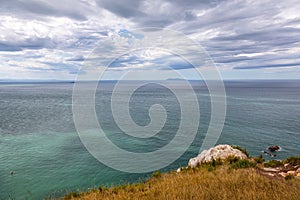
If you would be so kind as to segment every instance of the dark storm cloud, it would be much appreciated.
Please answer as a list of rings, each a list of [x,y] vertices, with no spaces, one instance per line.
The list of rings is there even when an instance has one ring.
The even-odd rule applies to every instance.
[[[49,38],[44,38],[32,37],[34,38],[30,38],[20,41],[0,41],[0,51],[21,51],[25,49],[36,49],[49,48],[51,49],[56,47],[56,45],[54,41],[53,41]]]
[[[52,1],[46,2],[48,1],[28,0],[24,1],[20,0],[0,0],[0,13],[2,14],[11,15],[24,16],[22,17],[34,18],[38,19],[40,15],[41,16],[65,17],[68,17],[72,19],[79,20],[87,20],[86,16],[82,15],[84,14],[79,13],[77,9],[61,9],[62,5],[67,6],[69,6],[69,8],[73,8],[72,7],[71,1],[61,1],[54,6],[48,3]]]
[[[116,1],[113,3],[109,0],[97,0],[97,3],[100,7],[105,9],[121,17],[123,17],[132,20],[133,22],[138,24],[138,27],[165,27],[175,22],[178,17],[174,15],[170,15],[168,16],[156,13],[146,13],[144,9],[143,8],[143,1],[137,0],[128,0]]]
[[[146,15],[142,12],[143,11],[138,10],[139,6],[142,1],[138,0],[128,0],[116,1],[112,2],[111,0],[97,0],[97,4],[102,8],[104,8],[117,15],[121,17],[129,18],[138,17],[142,17]]]
[[[197,0],[185,1],[179,1],[181,0],[173,1],[169,0],[165,1],[148,1],[132,0],[114,1],[114,2],[107,0],[97,0],[97,4],[101,7],[121,17],[127,18],[138,24],[139,27],[165,27],[179,21],[191,21],[197,19],[196,15],[191,10],[203,9],[207,9],[218,5],[218,3],[223,1],[211,1],[207,0],[201,1]],[[155,7],[151,13],[145,11],[145,3],[147,3],[151,6]],[[166,5],[167,3],[171,9],[159,13],[158,10]]]
[[[8,44],[4,43],[0,42],[0,51],[20,51],[23,49],[17,46],[18,45]]]

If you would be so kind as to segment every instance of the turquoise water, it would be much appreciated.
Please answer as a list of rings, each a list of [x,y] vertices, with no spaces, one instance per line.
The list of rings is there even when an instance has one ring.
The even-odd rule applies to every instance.
[[[75,129],[72,114],[72,83],[52,83],[42,84],[34,83],[32,84],[0,84],[0,199],[8,199],[9,197],[17,199],[39,199],[51,197],[57,197],[74,190],[83,190],[100,185],[110,185],[143,180],[151,174],[130,174],[114,170],[102,164],[90,155],[80,141]],[[283,149],[278,154],[278,160],[287,156],[300,154],[299,146],[300,132],[300,81],[271,81],[253,82],[226,82],[227,102],[227,113],[225,125],[218,143],[238,144],[246,148],[254,156],[259,155],[270,145],[280,145]],[[108,82],[99,87],[96,96],[96,108],[99,121],[104,129],[106,134],[115,144],[127,150],[137,152],[147,152],[155,150],[167,144],[174,136],[179,125],[180,108],[174,95],[167,89],[154,84],[140,88],[131,99],[130,108],[131,115],[137,124],[144,125],[149,123],[148,109],[152,104],[159,103],[167,110],[168,116],[165,126],[157,136],[150,139],[135,139],[124,135],[114,122],[109,105],[113,83]],[[188,151],[168,167],[162,170],[167,171],[187,164],[189,158],[197,155],[209,123],[210,115],[210,99],[206,88],[195,82],[193,84],[199,100],[201,115],[200,126],[197,136]],[[9,174],[13,169],[14,175]],[[185,93],[184,88],[181,92]]]

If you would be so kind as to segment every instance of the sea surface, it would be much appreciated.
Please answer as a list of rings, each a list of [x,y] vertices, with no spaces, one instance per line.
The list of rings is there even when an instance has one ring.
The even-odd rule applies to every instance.
[[[152,174],[150,173],[145,174],[120,172],[104,165],[97,160],[89,153],[81,142],[75,128],[72,112],[72,95],[73,83],[0,83],[0,199],[39,199],[62,196],[72,191],[81,191],[101,185],[106,186],[116,185],[144,180]],[[251,156],[259,156],[269,145],[278,145],[282,148],[275,159],[282,159],[286,157],[300,154],[300,81],[283,81],[237,81],[225,82],[227,101],[227,112],[224,127],[217,144],[235,144],[245,147]],[[150,120],[148,111],[152,104],[161,104],[167,110],[167,117],[165,125],[155,138],[137,139],[124,134],[114,121],[110,108],[112,91],[115,82],[104,82],[99,84],[96,95],[96,110],[99,122],[110,140],[121,148],[134,152],[148,152],[156,150],[167,144],[173,138],[177,131],[180,123],[180,107],[175,95],[167,88],[155,83],[147,84],[135,91],[130,101],[130,115],[137,124],[143,126],[149,124]],[[200,107],[200,125],[197,135],[189,149],[177,160],[161,171],[173,170],[181,166],[186,166],[189,159],[197,155],[208,127],[210,119],[211,104],[209,91],[202,82],[192,82],[194,90],[197,95]],[[188,93],[184,88],[179,91],[188,97]],[[180,81],[174,81],[175,86],[180,88]],[[11,170],[14,174],[10,175]]]

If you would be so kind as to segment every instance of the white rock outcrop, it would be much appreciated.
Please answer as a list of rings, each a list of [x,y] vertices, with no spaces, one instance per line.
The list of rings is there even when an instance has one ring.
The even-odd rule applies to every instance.
[[[189,167],[193,168],[202,163],[210,162],[214,160],[212,159],[219,159],[224,160],[228,158],[229,157],[234,157],[242,159],[247,159],[247,155],[237,149],[235,149],[229,145],[218,145],[214,147],[207,150],[202,151],[197,157],[193,158],[190,159],[188,165]]]

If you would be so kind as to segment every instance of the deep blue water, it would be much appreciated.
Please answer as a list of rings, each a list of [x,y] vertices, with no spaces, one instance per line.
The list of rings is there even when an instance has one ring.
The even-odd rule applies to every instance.
[[[120,184],[142,180],[151,174],[130,174],[114,170],[102,164],[90,155],[82,144],[76,132],[72,115],[72,83],[22,83],[14,84],[0,83],[0,199],[6,199],[10,197],[18,199],[37,199],[60,196],[73,190],[83,190],[100,185]],[[254,156],[260,155],[269,145],[280,145],[283,149],[278,154],[278,159],[300,154],[300,85],[300,81],[254,81],[242,82],[237,81],[233,82],[226,82],[227,104],[227,114],[224,128],[218,143],[236,144],[244,147]],[[110,99],[114,82],[100,83],[96,96],[96,108],[99,121],[109,139],[122,148],[134,152],[146,152],[153,151],[166,145],[174,136],[178,128],[180,119],[180,109],[177,99],[171,91],[158,85],[150,84],[138,89],[131,98],[130,107],[130,115],[138,125],[147,125],[150,121],[148,110],[151,105],[158,103],[164,106],[168,115],[165,125],[157,137],[149,139],[136,139],[123,134],[114,121],[110,109]],[[198,98],[201,112],[200,125],[197,136],[189,149],[176,161],[162,171],[172,170],[180,166],[185,166],[190,158],[197,155],[209,123],[211,108],[209,94],[203,83],[192,82]],[[181,93],[187,92],[182,88]],[[9,174],[13,169],[14,175]],[[176,82],[179,88],[180,83]]]

